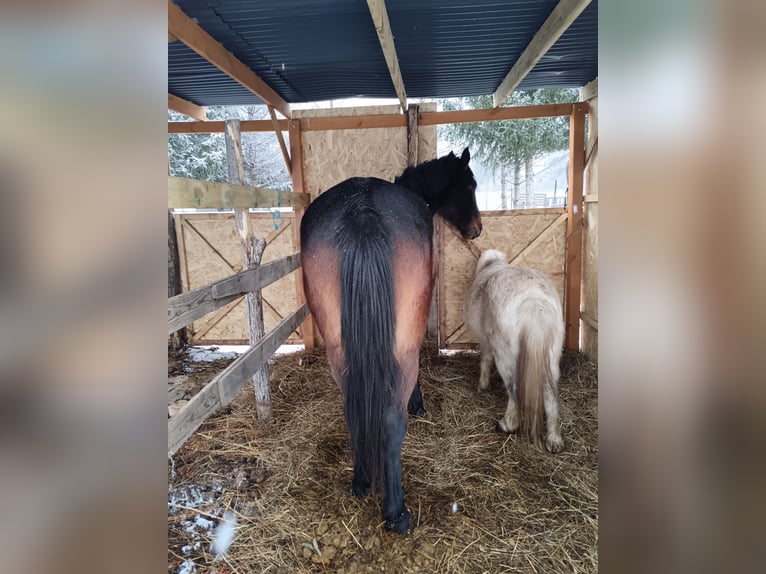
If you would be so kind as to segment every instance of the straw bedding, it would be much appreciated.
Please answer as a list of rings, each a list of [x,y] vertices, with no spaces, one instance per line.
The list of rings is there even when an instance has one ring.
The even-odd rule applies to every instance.
[[[495,423],[504,411],[507,397],[496,372],[488,391],[478,392],[478,355],[472,352],[446,356],[423,351],[419,376],[427,414],[424,419],[410,419],[402,456],[405,502],[412,511],[416,527],[408,537],[384,532],[378,495],[357,499],[348,494],[353,465],[344,421],[341,395],[330,375],[323,351],[312,351],[278,357],[271,365],[274,423],[266,428],[256,423],[253,393],[246,387],[230,405],[210,418],[169,462],[168,571],[227,572],[593,572],[597,571],[598,511],[597,367],[580,354],[563,354],[560,385],[563,452],[552,456],[519,437],[494,433]],[[216,558],[209,552],[214,526],[228,508],[237,518],[236,536],[225,556]]]

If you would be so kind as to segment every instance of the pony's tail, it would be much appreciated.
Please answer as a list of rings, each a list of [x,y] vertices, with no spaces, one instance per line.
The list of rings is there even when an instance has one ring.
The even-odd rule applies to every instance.
[[[398,364],[394,358],[395,314],[393,275],[391,260],[392,247],[375,212],[368,209],[359,209],[341,232],[343,236],[340,261],[341,299],[341,337],[346,359],[346,367],[343,373],[344,404],[345,416],[357,465],[367,476],[373,489],[381,476],[381,458],[384,451],[384,420],[386,407],[392,405],[400,377]]]
[[[544,412],[543,398],[544,386],[552,375],[550,368],[550,351],[555,339],[554,332],[549,326],[548,310],[542,302],[535,300],[530,300],[522,303],[519,309],[520,321],[520,343],[518,373],[518,390],[521,430],[539,447],[543,446],[540,438]]]

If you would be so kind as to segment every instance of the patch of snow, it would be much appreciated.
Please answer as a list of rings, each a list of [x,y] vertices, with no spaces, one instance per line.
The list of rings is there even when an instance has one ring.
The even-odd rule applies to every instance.
[[[236,359],[240,353],[232,351],[227,352],[222,350],[218,347],[189,347],[187,350],[187,356],[191,361],[200,362],[210,362],[222,359]]]
[[[231,510],[227,510],[224,514],[222,520],[216,529],[213,535],[214,540],[211,546],[211,552],[218,557],[222,557],[228,550],[235,536],[236,530],[236,516]]]
[[[178,574],[192,574],[197,572],[196,566],[192,560],[185,560],[181,565],[178,570]]]
[[[440,349],[438,354],[445,356],[451,356],[462,353],[467,353],[476,354],[480,351],[469,349],[454,350],[448,349]]]
[[[204,530],[210,530],[215,524],[213,521],[200,515],[195,515],[194,525]]]

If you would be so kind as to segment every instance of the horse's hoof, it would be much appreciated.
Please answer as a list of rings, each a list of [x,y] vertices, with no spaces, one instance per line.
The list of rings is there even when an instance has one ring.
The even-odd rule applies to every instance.
[[[495,427],[495,432],[503,434],[509,434],[501,425],[499,421],[497,421]]]
[[[350,491],[353,496],[358,497],[362,497],[366,496],[370,494],[371,490],[370,484],[359,483],[358,484],[356,480],[352,481]]]
[[[408,408],[408,413],[411,418],[424,418],[426,414],[426,412],[422,406],[421,406],[416,409],[412,409]]]
[[[385,528],[390,531],[399,533],[404,535],[408,535],[412,533],[412,512],[406,508],[398,515],[385,521]]]

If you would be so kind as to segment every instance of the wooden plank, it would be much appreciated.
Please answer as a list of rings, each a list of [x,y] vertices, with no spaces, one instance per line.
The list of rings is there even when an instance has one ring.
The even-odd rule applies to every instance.
[[[517,106],[494,108],[433,112],[420,112],[419,125],[442,125],[447,124],[516,119],[533,119],[537,118],[567,116],[571,114],[571,103],[558,103],[554,104],[523,106]]]
[[[586,195],[584,198],[584,202],[587,203],[598,203],[598,194],[592,194],[590,195]]]
[[[270,262],[253,269],[246,270],[233,276],[217,282],[211,285],[211,291],[214,299],[225,298],[235,294],[258,291],[288,274],[300,266],[300,252]]]
[[[529,106],[519,106],[455,111],[419,112],[419,126],[513,119],[531,119],[545,117],[569,116],[571,112],[571,102]],[[380,114],[376,115],[324,118],[303,118],[299,120],[301,131],[312,131],[403,127],[407,127],[407,117],[402,114]],[[223,133],[224,121],[207,121],[205,122],[168,122],[168,133]],[[274,130],[270,120],[241,120],[241,132],[266,132]],[[280,129],[284,131],[289,125],[286,120],[279,120]]]
[[[418,104],[412,104],[408,107],[407,114],[407,148],[408,154],[407,163],[408,167],[416,166],[418,163],[418,130],[419,108]]]
[[[500,106],[506,98],[521,82],[551,47],[569,27],[586,7],[590,4],[591,0],[560,0],[527,46],[518,58],[506,76],[493,94],[494,107]]]
[[[585,151],[584,129],[585,117],[585,110],[579,102],[572,106],[573,112],[570,119],[569,168],[569,176],[566,259],[565,292],[565,348],[572,350],[579,350],[580,305],[583,255],[583,186]]]
[[[395,127],[406,127],[407,117],[402,114],[378,114],[380,115],[356,116],[325,118],[302,118],[300,121],[301,132],[312,131],[351,129],[386,128]]]
[[[598,77],[592,81],[581,88],[580,89],[579,96],[581,101],[587,101],[598,96]]]
[[[199,121],[206,121],[206,112],[204,107],[195,104],[168,92],[168,109],[178,112]]]
[[[292,166],[291,174],[294,192],[303,192],[305,187],[303,163],[304,159],[301,129],[299,121],[292,120],[289,126],[290,155]],[[305,349],[313,349],[316,343],[313,317],[309,313],[300,327],[300,331]],[[300,228],[305,209],[301,207],[296,207],[293,232],[296,247],[300,250],[301,246]],[[306,303],[302,273],[296,280],[296,299],[299,305]]]
[[[501,210],[490,210],[481,212],[481,216],[526,216],[549,215],[567,213],[567,209],[562,207],[553,207],[549,208],[535,208],[523,209]]]
[[[277,137],[286,167],[288,175],[290,175],[292,167],[290,157],[286,147],[286,144],[273,107],[271,106],[267,106],[275,133]]]
[[[308,313],[307,307],[303,304],[299,309],[280,322],[278,326],[201,389],[168,423],[168,453],[173,455],[199,427],[209,415],[219,408],[229,403],[247,382],[252,374],[261,369],[272,355],[287,338]]]
[[[191,343],[197,345],[202,345],[208,343],[204,340],[206,335],[234,310],[234,308],[238,306],[243,297],[239,296],[216,311],[209,317],[203,326],[195,326],[200,328],[194,332],[194,338]],[[249,340],[244,342],[249,345]]]
[[[182,293],[179,258],[178,234],[176,228],[176,221],[173,216],[172,212],[168,209],[168,298],[172,297]],[[186,333],[184,328],[170,334],[170,348],[177,351],[182,348],[186,343]]]
[[[203,122],[168,122],[168,134],[210,133],[223,133],[224,129],[224,121],[205,121]],[[240,124],[241,132],[271,132],[274,128],[273,123],[269,120],[242,120]],[[282,132],[288,129],[288,120],[277,120],[277,124]]]
[[[400,69],[394,41],[385,3],[385,0],[367,0],[367,2],[389,72],[403,113],[407,113],[406,93],[404,84]]]
[[[555,232],[560,223],[566,221],[568,215],[565,212],[545,228],[512,259],[508,264],[515,265],[519,265],[524,256],[525,256],[532,251],[541,243],[547,239],[551,234]]]
[[[256,95],[262,100],[275,108],[287,118],[291,117],[290,107],[284,99],[263,80],[190,18],[177,6],[170,0],[168,0],[168,32],[173,35],[198,54]]]
[[[212,290],[215,283],[206,285],[194,290],[185,292],[168,299],[168,335],[197,320],[238,298],[242,293],[235,294],[225,297],[214,298]]]
[[[598,331],[598,321],[594,319],[588,315],[584,313],[581,313],[580,317],[582,321],[595,330]]]
[[[168,176],[168,208],[235,208],[294,207],[298,206],[303,207],[309,205],[310,199],[308,194],[274,190],[265,188]]]

